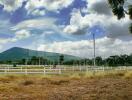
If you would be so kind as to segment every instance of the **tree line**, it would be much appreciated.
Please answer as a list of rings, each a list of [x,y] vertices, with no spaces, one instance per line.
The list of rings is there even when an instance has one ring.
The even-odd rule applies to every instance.
[[[12,61],[0,61],[0,64],[16,64],[20,65],[18,64],[23,65],[87,65],[92,66],[93,64],[93,59],[88,59],[88,58],[86,59],[72,60],[67,61],[63,60],[65,59],[64,55],[60,55],[58,60],[54,61],[55,60],[50,60],[42,57],[38,57],[34,56],[29,59],[24,59]],[[124,54],[125,55],[117,55],[111,56],[107,58],[97,57],[95,58],[96,66],[114,66],[112,67],[121,66],[132,66],[132,54],[128,55]]]
[[[130,55],[119,55],[121,56],[117,55],[111,56],[107,58],[97,57],[95,58],[96,66],[108,66],[106,67],[111,66],[115,67],[118,66],[132,66],[132,54]],[[73,65],[71,64],[76,65],[88,65],[92,66],[93,64],[93,59],[83,59],[79,60],[73,60],[65,62],[63,63],[66,65]]]
[[[46,58],[43,57],[33,56],[30,58],[24,58],[20,60],[10,60],[0,61],[0,64],[11,64],[24,65],[52,65],[63,64],[64,60],[64,55],[60,55],[59,58],[60,59],[52,60],[51,60],[45,57]]]

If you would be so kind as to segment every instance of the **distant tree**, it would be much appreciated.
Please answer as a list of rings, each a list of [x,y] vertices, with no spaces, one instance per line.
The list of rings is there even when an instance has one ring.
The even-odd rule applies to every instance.
[[[0,64],[3,64],[5,62],[1,61],[0,60]]]
[[[37,65],[37,57],[35,56],[34,55],[31,59],[31,64],[36,65]]]
[[[125,17],[125,14],[129,15],[130,19],[132,19],[132,5],[128,5],[128,11],[125,10],[124,5],[124,3],[128,0],[108,0],[108,2],[110,6],[112,9],[113,14],[116,16],[117,16],[118,19],[120,20],[120,19]],[[129,28],[130,32],[131,34],[132,32],[132,23],[131,23]]]
[[[59,58],[60,65],[61,64],[63,64],[64,59],[64,55],[60,55]]]
[[[106,62],[108,66],[115,66],[113,67],[118,66],[119,62],[118,64],[119,60],[119,56],[115,55],[116,56],[111,56],[106,59]]]
[[[6,63],[7,64],[12,64],[12,61],[11,60],[7,60]]]
[[[129,55],[127,60],[128,64],[132,66],[132,54],[130,55]]]
[[[120,55],[119,62],[118,61],[119,65],[124,66],[126,66],[128,63],[128,55]]]
[[[21,62],[21,64],[25,65],[26,63],[26,59],[22,59]]]
[[[97,66],[101,66],[103,63],[102,57],[97,57],[95,58],[96,64]]]
[[[75,65],[75,61],[74,60],[71,60],[63,62],[64,65]]]
[[[91,59],[87,59],[86,62],[87,65],[92,65],[93,61]]]

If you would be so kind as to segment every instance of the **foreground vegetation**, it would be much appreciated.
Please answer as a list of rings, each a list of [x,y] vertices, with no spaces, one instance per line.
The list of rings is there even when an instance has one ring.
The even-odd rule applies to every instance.
[[[0,78],[0,100],[132,100],[132,71],[111,71],[109,72],[95,72],[97,73],[89,72],[86,73],[82,72],[72,73],[68,73],[60,75],[33,75],[1,75]]]

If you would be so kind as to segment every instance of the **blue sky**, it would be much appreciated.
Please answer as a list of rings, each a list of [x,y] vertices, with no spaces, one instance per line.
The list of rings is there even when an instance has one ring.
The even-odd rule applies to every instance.
[[[12,47],[22,47],[32,49],[42,50],[46,51],[63,53],[75,55],[80,56],[85,56],[89,57],[93,55],[87,52],[92,52],[92,33],[96,33],[97,44],[99,43],[100,47],[97,47],[97,54],[103,56],[108,56],[117,53],[118,49],[123,48],[127,44],[131,45],[131,36],[129,33],[127,28],[130,22],[128,17],[120,21],[118,21],[116,17],[114,17],[106,1],[107,0],[9,0],[0,0],[0,50],[1,52]],[[109,51],[107,46],[109,43],[110,47],[114,44],[115,47],[119,47],[116,52],[114,49],[109,55],[107,55]],[[123,53],[127,52],[131,54],[131,47],[127,47],[129,51],[124,51]],[[131,3],[131,0],[128,0],[127,5]],[[122,46],[121,43],[125,43]],[[121,51],[119,54],[123,52]]]

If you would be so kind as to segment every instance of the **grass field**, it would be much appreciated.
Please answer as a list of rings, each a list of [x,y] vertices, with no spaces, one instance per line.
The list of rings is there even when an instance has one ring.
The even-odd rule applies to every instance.
[[[85,72],[67,73],[59,75],[1,75],[0,78],[0,100],[132,100],[132,71],[112,71],[110,72],[98,72],[94,74],[95,73],[90,72],[84,73]]]

